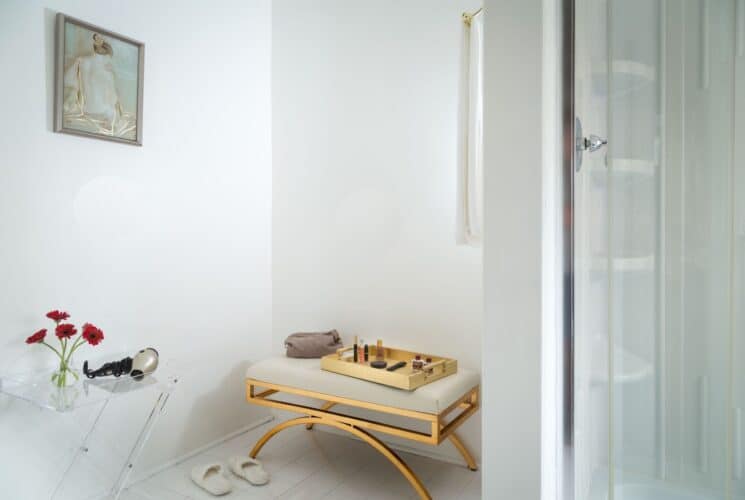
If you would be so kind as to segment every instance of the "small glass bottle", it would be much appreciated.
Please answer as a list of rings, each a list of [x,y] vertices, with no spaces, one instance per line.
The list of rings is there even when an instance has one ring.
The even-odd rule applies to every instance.
[[[376,345],[375,353],[376,355],[376,360],[381,361],[383,361],[385,357],[384,352],[383,344],[381,339],[378,339]]]
[[[423,363],[421,359],[421,355],[416,355],[414,360],[412,362],[412,369],[416,371],[418,371],[422,369],[423,365]]]

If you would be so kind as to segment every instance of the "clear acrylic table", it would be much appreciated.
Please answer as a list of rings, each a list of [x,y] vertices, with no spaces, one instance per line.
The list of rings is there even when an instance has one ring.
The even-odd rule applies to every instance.
[[[118,378],[110,377],[88,380],[82,374],[77,384],[63,388],[57,388],[50,381],[51,373],[37,373],[25,375],[10,375],[0,378],[0,393],[10,397],[49,411],[50,416],[73,413],[86,407],[91,411],[91,415],[83,429],[80,445],[73,448],[72,455],[64,466],[63,473],[56,485],[50,499],[55,500],[71,497],[65,490],[76,492],[76,486],[63,487],[71,472],[81,458],[92,451],[91,437],[102,419],[104,412],[111,402],[119,398],[146,397],[153,402],[142,426],[136,433],[132,443],[125,448],[126,458],[116,474],[112,486],[90,498],[118,499],[125,487],[134,466],[151,434],[153,429],[178,381],[177,376],[163,376],[161,381],[156,375],[147,376],[138,381],[127,375]]]

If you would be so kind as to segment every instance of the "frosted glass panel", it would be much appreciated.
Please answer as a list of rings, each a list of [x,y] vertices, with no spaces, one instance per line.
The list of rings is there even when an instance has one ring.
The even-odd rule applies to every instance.
[[[735,207],[734,234],[734,267],[733,271],[734,281],[734,328],[732,358],[732,407],[731,438],[729,442],[731,447],[732,473],[731,482],[732,498],[739,500],[745,499],[745,279],[745,0],[738,0],[736,8],[736,33],[735,82],[735,103],[734,178],[733,191]]]
[[[599,152],[584,155],[575,178],[574,190],[575,258],[575,320],[574,433],[575,455],[574,480],[577,499],[593,498],[606,499],[609,487],[609,399],[608,316],[608,287],[609,275],[607,257],[609,220],[605,155]],[[577,107],[594,110],[581,116],[581,126],[587,131],[604,137],[607,133],[607,80],[606,6],[604,2],[589,2],[582,8],[577,10],[576,34],[577,42],[575,81]]]
[[[585,137],[592,133],[608,138],[608,148],[594,153],[586,152],[574,180],[575,272],[575,500],[745,500],[744,428],[745,420],[745,146],[745,0],[577,0],[575,23],[575,106]]]
[[[657,236],[660,232],[660,170],[661,93],[660,84],[661,62],[660,45],[661,3],[643,0],[609,3],[609,109],[608,183],[610,219],[609,255],[614,268],[610,280],[610,307],[609,336],[614,347],[610,354],[613,373],[610,404],[613,471],[612,482],[616,485],[635,482],[638,477],[654,477],[658,460],[658,423],[659,418],[657,354],[659,348],[658,325],[660,250]],[[624,498],[624,494],[616,488],[616,498]]]

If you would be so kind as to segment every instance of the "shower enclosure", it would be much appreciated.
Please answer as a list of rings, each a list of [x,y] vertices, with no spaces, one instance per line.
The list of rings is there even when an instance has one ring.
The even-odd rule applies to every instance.
[[[565,163],[569,251],[567,288],[568,328],[565,433],[567,468],[563,500],[745,500],[745,467],[743,463],[745,404],[745,0],[565,0],[564,25],[570,54],[564,64],[570,78],[565,81]]]

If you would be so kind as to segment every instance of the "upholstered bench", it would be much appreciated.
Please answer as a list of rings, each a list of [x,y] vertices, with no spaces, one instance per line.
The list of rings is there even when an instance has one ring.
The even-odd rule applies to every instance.
[[[264,360],[249,367],[246,373],[247,399],[251,403],[300,413],[304,416],[280,423],[261,438],[249,454],[255,458],[269,439],[282,430],[297,425],[304,425],[311,430],[314,424],[330,426],[351,433],[374,447],[398,468],[422,498],[429,499],[430,495],[417,476],[397,454],[369,431],[380,432],[423,443],[438,445],[448,438],[455,446],[473,471],[478,466],[454,431],[479,409],[479,374],[460,368],[457,373],[423,386],[413,391],[407,391],[321,370],[319,359],[296,359],[277,357]],[[349,415],[339,411],[339,406],[353,407],[406,418],[426,423],[431,431],[423,432]],[[319,408],[276,398],[281,393],[310,398],[320,401]]]

